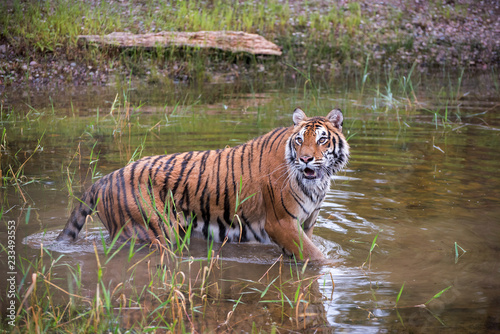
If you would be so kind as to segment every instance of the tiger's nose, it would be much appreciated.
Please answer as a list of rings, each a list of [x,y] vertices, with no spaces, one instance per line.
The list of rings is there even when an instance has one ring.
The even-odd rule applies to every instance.
[[[301,155],[300,160],[303,162],[307,164],[307,163],[312,161],[314,158],[311,156],[302,156]]]

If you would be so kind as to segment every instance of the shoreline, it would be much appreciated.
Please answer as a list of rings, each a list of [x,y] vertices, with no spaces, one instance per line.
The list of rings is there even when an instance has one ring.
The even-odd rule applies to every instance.
[[[392,0],[374,3],[367,1],[328,3],[324,1],[310,1],[305,7],[298,1],[290,1],[284,4],[271,0],[262,10],[261,5],[243,5],[233,11],[242,16],[226,23],[236,26],[248,14],[255,21],[245,30],[250,33],[257,33],[281,47],[283,52],[282,57],[265,57],[190,48],[165,48],[152,50],[86,46],[76,42],[74,36],[59,29],[43,26],[49,19],[43,16],[56,11],[61,4],[77,7],[75,0],[47,1],[46,8],[32,8],[37,5],[23,0],[18,8],[12,2],[0,6],[0,11],[4,12],[4,31],[0,30],[0,86],[93,85],[105,85],[114,81],[116,76],[137,78],[153,84],[165,81],[184,82],[198,81],[207,82],[221,82],[263,71],[275,72],[299,71],[311,75],[320,74],[335,77],[347,72],[380,71],[387,69],[405,69],[415,66],[421,73],[436,68],[496,71],[500,62],[500,5],[495,1],[450,0],[444,1]],[[149,3],[111,2],[106,7],[94,0],[82,13],[88,16],[97,15],[101,11],[109,11],[109,20],[126,12],[129,16],[121,19],[121,27],[112,27],[104,29],[87,27],[90,23],[82,19],[81,29],[88,29],[101,34],[108,33],[110,28],[137,33],[160,31],[160,15],[167,15],[164,20],[182,20],[180,2],[164,7],[153,1],[153,6]],[[192,17],[184,23],[187,32],[200,23],[195,15],[199,12],[193,7],[185,10]],[[206,19],[228,9],[219,3],[204,7]],[[69,21],[73,16],[61,14],[56,23],[74,28]],[[145,24],[147,17],[140,15],[147,9],[154,11],[149,25]],[[16,28],[25,26],[25,20],[34,22],[30,25],[32,32]],[[37,25],[49,31],[44,35],[36,30]],[[30,16],[30,12],[40,16],[40,22]]]

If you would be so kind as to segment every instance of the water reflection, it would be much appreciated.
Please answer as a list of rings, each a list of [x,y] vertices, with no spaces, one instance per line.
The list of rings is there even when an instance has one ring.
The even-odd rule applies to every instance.
[[[471,93],[448,105],[450,114],[447,124],[427,110],[372,110],[374,95],[359,96],[345,87],[337,87],[311,95],[304,94],[304,87],[243,87],[243,94],[222,85],[201,88],[173,87],[171,91],[140,88],[131,91],[127,101],[132,105],[133,122],[118,133],[109,112],[117,91],[79,93],[79,98],[53,97],[56,113],[51,116],[49,99],[40,95],[29,102],[43,113],[40,120],[7,122],[8,151],[1,157],[3,167],[5,154],[12,165],[15,151],[21,161],[29,157],[44,130],[43,152],[33,155],[24,170],[28,182],[22,189],[29,198],[31,209],[28,224],[24,224],[27,215],[15,186],[8,185],[1,189],[3,218],[21,222],[17,240],[25,239],[26,247],[18,250],[29,259],[38,257],[41,237],[49,241],[62,228],[68,215],[68,180],[73,180],[72,190],[77,194],[92,180],[88,168],[92,152],[100,154],[94,177],[98,177],[124,165],[141,146],[143,156],[189,150],[210,149],[238,144],[278,126],[290,125],[290,111],[298,105],[319,113],[330,110],[333,103],[343,105],[346,118],[344,127],[351,136],[352,157],[348,169],[336,177],[319,217],[314,240],[336,266],[308,267],[303,276],[314,283],[298,309],[295,302],[297,289],[296,280],[280,289],[271,289],[268,298],[274,302],[261,303],[261,292],[279,275],[286,281],[291,270],[272,265],[280,254],[273,246],[254,245],[213,247],[223,260],[211,273],[212,299],[207,303],[206,316],[193,318],[199,330],[250,330],[254,322],[267,331],[274,325],[283,330],[343,330],[351,332],[478,332],[500,329],[499,241],[500,237],[500,133],[499,100],[491,96],[478,78],[472,78],[461,88]],[[97,264],[92,241],[100,241],[100,234],[90,229],[90,237],[68,248],[48,247],[56,254],[65,253],[64,260],[71,265],[80,264],[87,297],[95,294]],[[107,264],[107,282],[120,282],[129,275],[127,254],[120,254]],[[448,102],[432,94],[440,89],[428,89],[422,84],[416,94],[421,107],[444,110]],[[151,270],[162,261],[156,256],[148,263],[141,263],[127,289],[138,289],[148,284]],[[124,328],[156,309],[161,301],[147,297],[148,309],[135,309],[131,304],[121,317]],[[189,279],[196,280],[209,246],[203,241],[192,243],[190,253],[196,261]],[[13,99],[8,106],[27,114],[31,110]],[[243,292],[243,302],[237,305],[231,322],[226,319]],[[404,288],[396,309],[397,295],[404,283]],[[437,300],[431,297],[450,286]],[[445,85],[434,79],[428,86]],[[67,274],[62,267],[57,274],[65,278]],[[369,252],[376,235],[376,244],[370,257]],[[425,308],[415,306],[429,302]],[[175,109],[178,101],[186,102]]]

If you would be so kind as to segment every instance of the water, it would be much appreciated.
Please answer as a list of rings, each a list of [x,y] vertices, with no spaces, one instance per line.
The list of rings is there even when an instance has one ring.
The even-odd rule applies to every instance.
[[[252,325],[269,332],[273,326],[281,330],[369,332],[428,332],[470,333],[500,330],[500,220],[500,101],[491,75],[476,74],[464,77],[459,88],[457,79],[444,75],[420,78],[411,95],[401,90],[401,79],[393,79],[391,91],[385,82],[373,80],[364,87],[356,80],[333,83],[276,82],[265,84],[247,83],[194,86],[83,88],[22,93],[5,92],[1,126],[6,128],[6,141],[2,143],[2,176],[7,176],[10,164],[15,172],[28,157],[19,181],[23,195],[13,181],[5,181],[1,190],[3,221],[15,220],[18,224],[16,255],[32,260],[40,258],[40,243],[56,258],[63,253],[62,263],[82,267],[83,294],[89,298],[95,295],[98,269],[94,247],[104,259],[99,223],[90,224],[87,233],[74,245],[54,245],[52,241],[65,224],[72,201],[68,195],[70,189],[77,195],[96,178],[120,167],[139,156],[233,146],[278,127],[291,125],[291,111],[300,105],[308,115],[325,114],[336,105],[344,110],[344,132],[349,138],[352,154],[348,169],[336,176],[319,217],[313,240],[334,264],[321,266],[311,265],[301,274],[301,268],[275,262],[281,253],[271,245],[214,245],[214,252],[222,258],[210,273],[209,302],[204,310],[205,316],[191,319],[199,331],[228,330],[251,331]],[[138,264],[132,276],[129,268],[134,265],[124,250],[105,265],[104,281],[112,285],[125,280],[123,291],[125,295],[150,282],[149,269],[163,262],[158,255]],[[179,264],[193,285],[199,284],[199,277],[209,245],[204,240],[193,240],[189,253],[196,262]],[[128,328],[146,313],[129,305],[120,315],[121,328]],[[140,302],[154,310],[159,301],[145,296]],[[313,282],[306,288],[297,283],[296,273]],[[53,269],[56,276],[69,277],[65,265]],[[260,295],[276,276],[281,278],[266,293]],[[297,291],[304,293],[302,302],[296,307]],[[148,250],[141,249],[136,259],[149,255]],[[397,296],[404,283],[404,287],[396,308]],[[156,291],[162,291],[162,284],[157,281]],[[438,299],[431,298],[449,287]],[[374,237],[376,245],[369,256]],[[5,236],[6,223],[0,229]],[[0,286],[4,289],[6,280],[2,279]],[[41,137],[40,148],[33,154]],[[58,282],[65,289],[68,282]]]

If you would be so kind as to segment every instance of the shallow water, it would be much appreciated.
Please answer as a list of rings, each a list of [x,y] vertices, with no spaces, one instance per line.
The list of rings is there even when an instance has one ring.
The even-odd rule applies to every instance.
[[[41,242],[56,257],[63,253],[62,262],[82,267],[82,283],[88,296],[95,294],[97,264],[93,243],[100,245],[101,234],[98,222],[89,227],[88,234],[72,245],[51,245],[66,221],[71,203],[69,188],[78,196],[91,181],[126,164],[138,151],[143,156],[237,145],[277,127],[290,125],[292,109],[300,105],[308,114],[326,114],[333,106],[340,106],[344,113],[344,132],[349,138],[352,153],[348,169],[336,176],[318,219],[314,241],[335,265],[309,265],[303,276],[318,278],[308,291],[307,308],[302,303],[298,311],[290,305],[276,302],[263,303],[258,294],[277,274],[286,281],[287,264],[272,266],[281,253],[272,245],[214,245],[222,264],[211,273],[218,298],[205,311],[206,317],[193,319],[199,330],[251,330],[252,323],[269,332],[273,326],[283,330],[344,330],[350,332],[385,332],[389,331],[469,333],[500,329],[500,157],[500,95],[488,74],[464,76],[459,88],[457,79],[444,75],[420,78],[413,95],[387,88],[387,83],[372,82],[363,87],[356,80],[326,84],[282,81],[258,85],[254,83],[159,87],[146,86],[67,89],[56,91],[3,92],[2,125],[6,130],[6,141],[2,153],[2,174],[7,175],[9,163],[15,171],[33,152],[41,136],[40,149],[25,163],[21,196],[15,183],[5,181],[1,189],[3,221],[14,220],[18,223],[16,254],[29,259],[39,258]],[[121,253],[106,265],[106,282],[118,282],[130,275],[127,254]],[[149,282],[147,263],[141,263],[126,291]],[[207,241],[193,240],[189,253],[196,261],[207,257]],[[122,327],[128,326],[144,314],[132,308],[121,315]],[[186,273],[197,275],[204,262],[181,263]],[[224,322],[243,291],[245,295],[244,303],[238,304],[230,324]],[[297,290],[294,284],[282,286],[285,294],[292,300]],[[56,275],[67,277],[67,270],[62,266],[55,270]],[[266,299],[279,299],[278,292],[271,289]],[[148,265],[162,262],[155,254]],[[376,235],[376,244],[370,258],[369,250]],[[404,288],[396,308],[397,297],[403,284]],[[149,253],[143,248],[137,256],[145,256]],[[439,298],[430,299],[449,286]],[[438,119],[431,111],[441,110]],[[5,236],[6,223],[0,229]],[[430,301],[426,307],[416,307]]]

